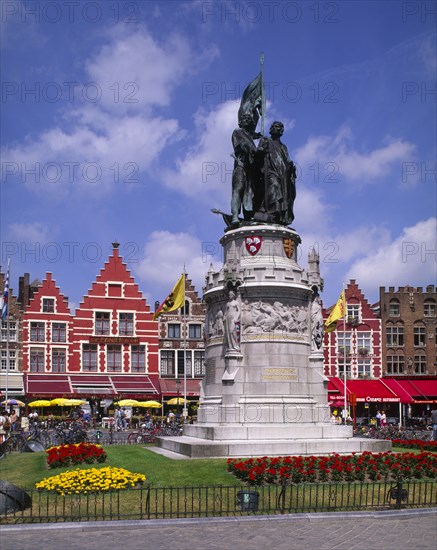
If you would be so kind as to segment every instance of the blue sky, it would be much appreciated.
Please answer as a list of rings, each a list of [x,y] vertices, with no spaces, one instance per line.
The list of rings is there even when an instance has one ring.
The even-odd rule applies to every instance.
[[[232,157],[231,134],[236,125],[241,90],[259,73],[259,52],[264,51],[267,98],[266,130],[274,119],[285,122],[284,141],[298,169],[294,227],[302,237],[300,264],[306,268],[308,251],[315,246],[320,252],[325,307],[335,302],[343,283],[354,277],[371,302],[378,301],[380,286],[425,285],[436,282],[436,63],[435,2],[309,1],[156,2],[1,2],[2,125],[1,130],[1,261],[3,272],[8,255],[11,259],[11,287],[18,288],[18,276],[26,271],[39,280],[50,270],[73,307],[77,306],[111,252],[111,241],[118,240],[122,254],[150,305],[166,296],[185,266],[199,293],[211,261],[217,270],[222,264],[219,241],[225,225],[210,209],[230,210]]]

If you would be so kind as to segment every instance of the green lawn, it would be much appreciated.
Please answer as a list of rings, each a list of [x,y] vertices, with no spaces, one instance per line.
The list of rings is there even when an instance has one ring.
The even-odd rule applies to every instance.
[[[226,470],[226,459],[197,459],[173,460],[157,454],[143,447],[134,445],[116,445],[104,447],[109,457],[104,465],[123,468],[136,473],[141,473],[145,475],[148,483],[156,487],[173,486],[222,485],[241,485],[239,481]],[[5,456],[0,462],[0,478],[24,488],[34,488],[35,484],[43,479],[52,475],[56,475],[71,468],[63,468],[47,469],[44,452],[32,453],[15,453]],[[94,467],[95,465],[82,464],[77,467],[81,469]]]
[[[146,475],[147,483],[155,487],[163,487],[172,486],[177,487],[207,485],[243,485],[238,479],[226,471],[226,459],[194,459],[174,460],[155,453],[144,447],[135,445],[114,445],[105,447],[108,457],[105,465],[124,468],[132,472]],[[66,467],[53,469],[46,468],[45,452],[31,453],[20,453],[14,452],[0,460],[0,479],[9,481],[24,488],[34,488],[36,483],[47,477],[58,474],[71,468]],[[418,454],[419,450],[393,447],[393,452],[411,452]],[[82,464],[77,467],[83,469],[94,467],[95,465]]]

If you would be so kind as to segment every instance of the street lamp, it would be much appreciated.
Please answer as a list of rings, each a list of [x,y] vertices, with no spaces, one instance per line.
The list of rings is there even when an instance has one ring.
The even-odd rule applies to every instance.
[[[180,417],[180,404],[179,400],[180,394],[180,388],[181,382],[177,377],[176,381],[177,397],[178,415],[179,419]]]

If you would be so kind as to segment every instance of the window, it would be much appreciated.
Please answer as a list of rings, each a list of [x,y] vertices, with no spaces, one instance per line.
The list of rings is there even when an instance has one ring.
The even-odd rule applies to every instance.
[[[192,339],[201,339],[201,325],[199,324],[190,324],[189,327],[189,338]]]
[[[358,323],[360,320],[360,305],[358,304],[347,304],[347,318],[349,322],[353,322]]]
[[[15,342],[17,338],[17,331],[16,322],[14,321],[2,321],[1,324],[1,341],[5,342],[9,340],[11,342]]]
[[[371,374],[371,359],[369,358],[363,358],[359,357],[357,361],[357,368],[358,376],[361,377],[369,377]]]
[[[190,302],[187,300],[185,300],[185,305],[180,308],[180,314],[183,315],[189,316],[190,314]]]
[[[132,345],[131,348],[131,372],[145,372],[146,368],[146,364],[145,345]]]
[[[55,309],[55,300],[52,298],[43,298],[42,301],[42,311],[46,313],[54,313]]]
[[[16,369],[16,350],[9,350],[9,371],[15,371]],[[1,350],[1,370],[5,371],[8,370],[7,359],[7,351],[5,350]]]
[[[175,352],[172,350],[160,350],[160,368],[161,376],[175,376]]]
[[[400,316],[400,305],[398,301],[397,300],[395,301],[391,301],[389,305],[389,316],[393,317],[397,317]]]
[[[97,344],[83,344],[82,351],[82,370],[89,372],[97,372]]]
[[[110,312],[101,312],[97,311],[95,314],[95,335],[110,335]]]
[[[436,317],[436,307],[435,303],[431,302],[425,302],[424,305],[424,317]]]
[[[338,376],[342,378],[344,377],[345,363],[345,359],[344,357],[340,357],[338,361]],[[346,357],[346,377],[351,377],[351,366],[350,362]]]
[[[198,377],[200,376],[204,376],[205,372],[205,352],[203,351],[194,351],[194,376]]]
[[[34,341],[42,342],[45,340],[44,335],[44,322],[31,322],[30,325],[30,341]]]
[[[30,372],[41,373],[45,371],[44,364],[44,350],[39,348],[31,348],[29,356],[30,368]]]
[[[119,335],[124,336],[132,336],[134,333],[133,323],[134,317],[133,313],[129,313],[119,312]]]
[[[386,327],[386,334],[387,346],[404,346],[404,326],[393,326],[391,325]]]
[[[417,374],[426,374],[426,356],[423,354],[419,354],[414,356],[414,372]]]
[[[181,329],[180,324],[170,324],[169,322],[168,327],[168,338],[180,339],[181,337]]]
[[[185,360],[186,362],[184,366],[184,350],[177,350],[178,372],[179,377],[184,377],[184,369],[186,370],[186,374],[191,377],[192,367],[192,362],[191,351],[185,351]]]
[[[351,350],[351,333],[346,333],[346,335],[342,334],[341,335],[337,333],[337,338],[338,354],[343,356],[346,350],[346,354],[350,354]]]
[[[414,345],[417,346],[424,346],[426,345],[425,338],[426,334],[425,331],[425,327],[421,326],[415,326],[414,329]]]
[[[356,335],[357,339],[357,351],[358,355],[364,356],[369,354],[371,351],[371,333],[369,332],[358,332],[358,330]]]
[[[66,370],[66,350],[61,348],[52,348],[52,373],[64,373]]]
[[[66,342],[66,324],[64,323],[52,323],[52,342]]]
[[[388,355],[387,358],[387,373],[390,374],[403,374],[405,366],[405,361],[404,356],[400,355]]]
[[[107,345],[107,372],[121,372],[121,345]]]

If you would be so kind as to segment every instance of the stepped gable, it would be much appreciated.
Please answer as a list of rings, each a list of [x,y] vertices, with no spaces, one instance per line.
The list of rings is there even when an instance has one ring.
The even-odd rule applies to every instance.
[[[29,300],[29,304],[26,308],[26,313],[32,313],[30,312],[40,313],[42,310],[42,298],[54,298],[56,302],[55,311],[59,314],[64,314],[71,315],[68,303],[68,298],[61,293],[60,287],[56,285],[56,281],[52,277],[52,272],[47,272],[45,277],[32,298]]]
[[[118,248],[114,248],[113,253],[105,263],[103,267],[93,283],[91,288],[82,300],[78,309],[87,308],[96,308],[96,299],[100,298],[104,299],[107,305],[108,299],[112,297],[116,299],[121,297],[116,295],[116,289],[114,289],[114,293],[111,297],[111,292],[109,288],[111,284],[123,284],[123,296],[125,307],[130,300],[140,301],[136,303],[135,309],[144,312],[150,313],[150,308],[127,266],[119,255]],[[89,303],[91,298],[93,303]]]
[[[377,318],[377,316],[366,298],[354,279],[350,279],[350,280],[346,288],[346,299],[347,303],[352,304],[356,303],[357,304],[361,303],[362,311],[362,318],[368,319]]]
[[[357,304],[361,303],[362,309],[362,318],[371,319],[377,319],[378,317],[376,310],[379,305],[379,301],[375,304],[371,305],[366,298],[354,279],[350,279],[350,280],[345,290],[346,302],[349,304]],[[325,309],[323,307],[323,318],[326,320],[329,316],[331,312],[336,304],[335,303]]]

